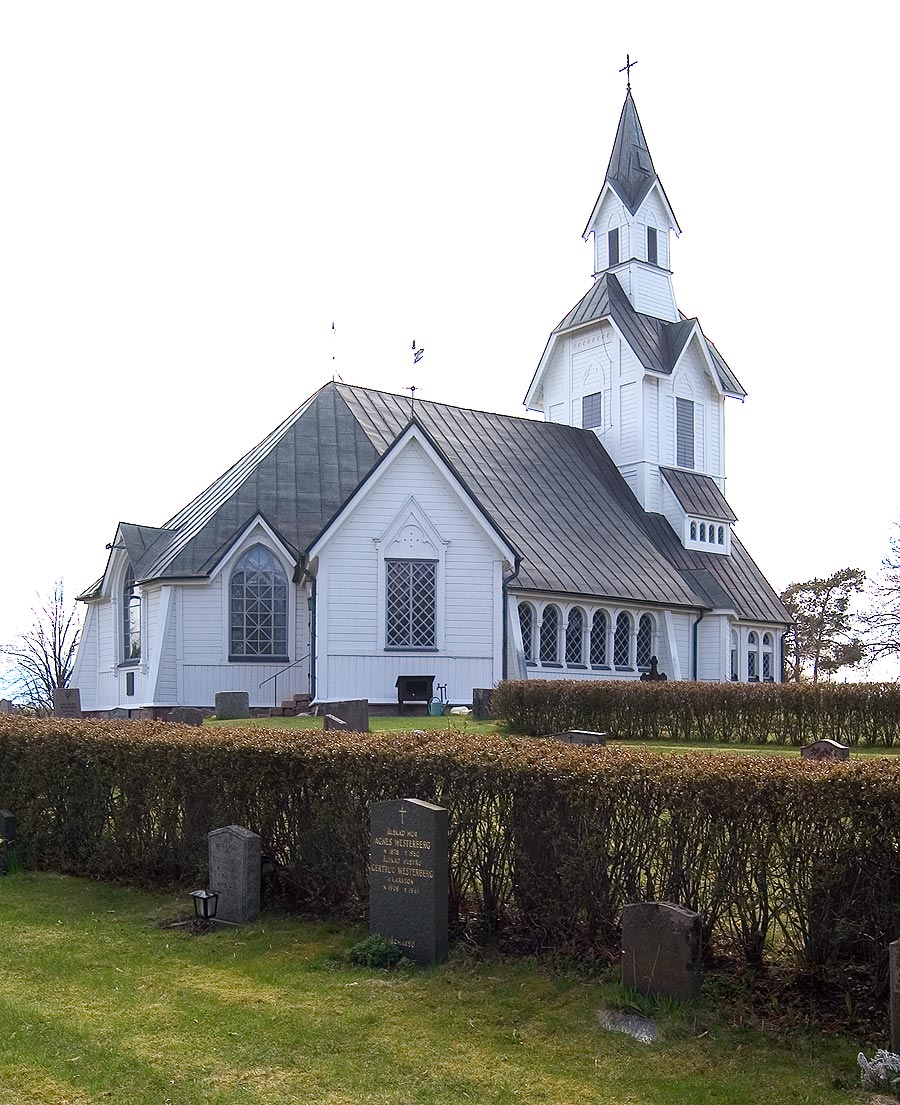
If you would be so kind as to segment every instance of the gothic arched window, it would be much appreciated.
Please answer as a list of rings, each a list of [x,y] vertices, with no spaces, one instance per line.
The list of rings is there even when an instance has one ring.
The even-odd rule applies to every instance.
[[[732,681],[737,681],[739,677],[738,644],[738,638],[736,630],[732,630],[730,636],[730,677]]]
[[[605,611],[599,610],[594,613],[591,626],[590,639],[590,663],[594,666],[607,666],[607,647],[608,619]]]
[[[627,613],[622,612],[617,616],[614,638],[613,658],[616,668],[630,668],[630,652],[631,618]]]
[[[759,644],[758,635],[755,631],[751,631],[748,636],[748,646],[747,673],[749,681],[759,681]]]
[[[653,625],[651,617],[644,613],[640,618],[637,636],[636,651],[636,661],[638,669],[649,669],[652,655],[653,641]]]
[[[553,663],[559,662],[559,623],[560,617],[558,608],[553,605],[548,605],[543,612],[540,630],[540,662]]]
[[[584,615],[580,609],[574,608],[569,612],[565,635],[565,660],[567,664],[583,664],[583,657]]]
[[[141,598],[135,587],[135,579],[132,567],[129,564],[123,585],[122,599],[123,621],[123,648],[122,657],[124,662],[139,660],[141,655]]]
[[[762,638],[762,677],[764,681],[773,681],[773,639],[771,634],[765,633]]]
[[[528,603],[518,603],[518,611],[523,644],[524,657],[527,662],[533,662],[534,658],[534,608]]]
[[[238,560],[231,574],[230,587],[230,658],[287,661],[287,623],[288,591],[286,574],[270,551],[257,543]]]

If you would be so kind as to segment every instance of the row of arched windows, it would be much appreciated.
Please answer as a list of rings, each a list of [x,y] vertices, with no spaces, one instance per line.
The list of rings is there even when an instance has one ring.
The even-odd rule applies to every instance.
[[[559,664],[581,667],[628,669],[648,669],[654,650],[655,622],[649,614],[642,614],[637,620],[636,633],[634,616],[626,611],[619,612],[613,624],[606,610],[595,610],[591,614],[579,607],[571,607],[564,618],[561,608],[552,602],[539,610],[530,602],[518,602],[518,610],[526,663]]]
[[[731,679],[737,681],[743,677],[750,682],[774,682],[774,638],[772,633],[768,632],[759,633],[753,629],[747,635],[746,672],[742,673],[740,669],[740,657],[737,632],[732,630],[731,641]]]
[[[722,524],[717,526],[711,523],[690,521],[690,540],[707,543],[725,545],[725,528]],[[698,535],[698,526],[699,528],[699,538]]]

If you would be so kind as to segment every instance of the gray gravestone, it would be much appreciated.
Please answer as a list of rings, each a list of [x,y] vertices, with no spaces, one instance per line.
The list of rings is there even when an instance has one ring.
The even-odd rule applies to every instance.
[[[107,717],[111,720],[130,720],[130,711],[124,708],[118,707],[107,711]]]
[[[340,718],[332,714],[326,713],[323,719],[323,726],[325,731],[349,731],[348,725]]]
[[[850,759],[850,747],[830,739],[821,739],[801,748],[801,757],[805,759],[842,761]]]
[[[492,711],[491,706],[493,691],[492,689],[477,688],[479,689],[473,689],[473,694],[472,713],[474,721],[483,721],[492,719]]]
[[[216,920],[239,924],[253,920],[259,915],[261,894],[261,837],[242,826],[232,825],[211,831],[208,835],[209,865],[209,889],[218,895]]]
[[[608,733],[604,732],[574,730],[570,730],[560,733],[552,734],[552,739],[559,740],[572,745],[594,745],[605,746],[608,738]]]
[[[174,723],[195,726],[203,726],[203,715],[200,709],[193,707],[175,707],[170,712],[168,716],[168,721]]]
[[[80,698],[80,692],[78,688],[62,688],[58,687],[53,689],[53,698],[54,716],[68,718],[82,718]]]
[[[215,715],[218,720],[246,719],[250,717],[249,698],[249,693],[244,691],[228,691],[215,693]]]
[[[682,1000],[693,1000],[699,996],[701,979],[701,920],[699,914],[674,904],[661,902],[627,904],[622,910],[622,983],[648,996],[672,997]]]
[[[889,944],[889,963],[891,1014],[891,1051],[896,1054],[900,1054],[900,939]]]
[[[0,714],[11,714],[13,711],[13,702],[4,698],[0,700]]]
[[[6,863],[7,847],[15,845],[17,838],[17,827],[15,815],[8,810],[0,809],[0,875],[6,871]]]
[[[445,962],[448,949],[448,897],[449,893],[448,810],[416,798],[374,803],[370,815],[371,844],[369,874],[369,931],[382,937],[400,949],[413,962],[425,966]]]
[[[369,703],[367,699],[348,700],[325,702],[319,704],[322,712],[326,717],[325,729],[329,728],[327,721],[327,715],[341,719],[349,731],[364,733],[369,732]]]

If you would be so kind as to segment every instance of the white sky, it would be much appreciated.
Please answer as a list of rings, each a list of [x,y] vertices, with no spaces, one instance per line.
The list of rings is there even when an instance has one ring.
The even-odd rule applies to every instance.
[[[0,462],[3,532],[0,542],[0,643],[28,625],[30,606],[61,576],[72,595],[100,575],[118,520],[159,525],[332,376],[331,321],[337,322],[336,369],[346,382],[394,390],[417,383],[420,397],[517,414],[549,331],[590,286],[591,248],[579,238],[603,179],[626,86],[619,69],[630,51],[634,95],[655,164],[683,229],[671,260],[678,306],[700,320],[749,392],[748,401],[727,404],[727,494],[740,519],[737,529],[776,588],[850,565],[876,571],[900,513],[893,195],[896,168],[895,19],[888,5],[755,4],[454,3],[133,3],[81,1],[0,6],[0,372]],[[410,347],[414,337],[428,352],[413,374]]]

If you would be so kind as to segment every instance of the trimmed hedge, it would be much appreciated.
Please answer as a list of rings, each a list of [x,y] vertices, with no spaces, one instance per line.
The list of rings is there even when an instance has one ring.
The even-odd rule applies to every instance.
[[[900,761],[888,757],[835,765],[776,757],[684,755],[618,747],[582,748],[524,738],[476,737],[452,731],[422,735],[193,728],[149,722],[0,719],[0,804],[14,810],[33,862],[59,871],[163,885],[205,882],[207,831],[235,821],[256,830],[281,871],[280,885],[293,907],[360,919],[365,912],[369,806],[381,799],[419,795],[451,809],[451,917],[477,935],[511,929],[531,948],[568,946],[587,955],[616,943],[620,909],[628,900],[674,900],[701,913],[710,942],[753,963],[788,951],[803,970],[818,972],[856,962],[875,986],[885,983],[887,944],[900,933]]]
[[[605,730],[618,739],[767,743],[799,746],[824,737],[846,744],[893,746],[900,738],[900,683],[751,684],[674,681],[659,683],[618,680],[537,680],[503,681],[494,692],[491,706],[495,716],[504,718],[512,731],[537,736],[573,729]]]

